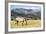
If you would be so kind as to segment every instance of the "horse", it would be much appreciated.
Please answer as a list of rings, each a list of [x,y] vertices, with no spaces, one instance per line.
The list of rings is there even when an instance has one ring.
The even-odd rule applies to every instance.
[[[23,17],[17,17],[16,19],[17,25],[20,23],[22,23],[22,26],[25,20]]]
[[[16,17],[16,21],[18,26],[18,23],[22,23],[22,26],[25,20],[26,24],[27,26],[27,20],[31,20],[33,18],[31,17],[32,18],[20,17]]]

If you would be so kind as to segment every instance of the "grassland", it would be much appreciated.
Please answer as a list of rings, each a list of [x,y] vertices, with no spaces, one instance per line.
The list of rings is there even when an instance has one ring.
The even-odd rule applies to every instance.
[[[36,28],[41,26],[41,20],[27,20],[27,26],[25,20],[22,27],[22,23],[19,23],[17,27],[17,25],[16,21],[11,21],[11,28]]]

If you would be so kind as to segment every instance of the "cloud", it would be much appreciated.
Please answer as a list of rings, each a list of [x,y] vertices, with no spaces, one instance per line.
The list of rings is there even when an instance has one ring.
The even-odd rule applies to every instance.
[[[11,5],[11,9],[21,8],[30,9],[40,9],[40,6],[30,6],[18,5]]]

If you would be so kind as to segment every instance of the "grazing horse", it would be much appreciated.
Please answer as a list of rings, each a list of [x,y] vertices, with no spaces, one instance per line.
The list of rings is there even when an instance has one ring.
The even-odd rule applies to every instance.
[[[27,20],[31,20],[33,18],[31,17],[32,18],[21,17],[17,17],[16,20],[18,26],[18,23],[22,23],[22,26],[25,20],[26,24],[27,26]]]
[[[23,17],[17,17],[16,20],[18,26],[18,23],[22,23],[22,26],[25,20]]]

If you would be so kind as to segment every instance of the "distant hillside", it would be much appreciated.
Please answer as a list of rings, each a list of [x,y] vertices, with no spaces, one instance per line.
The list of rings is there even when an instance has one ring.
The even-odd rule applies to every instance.
[[[17,9],[12,9],[11,11],[11,15],[12,17],[10,18],[15,18],[17,16],[21,16],[30,18],[31,16],[33,20],[34,19],[41,19],[41,11],[39,10],[28,9],[20,8],[15,8]]]

